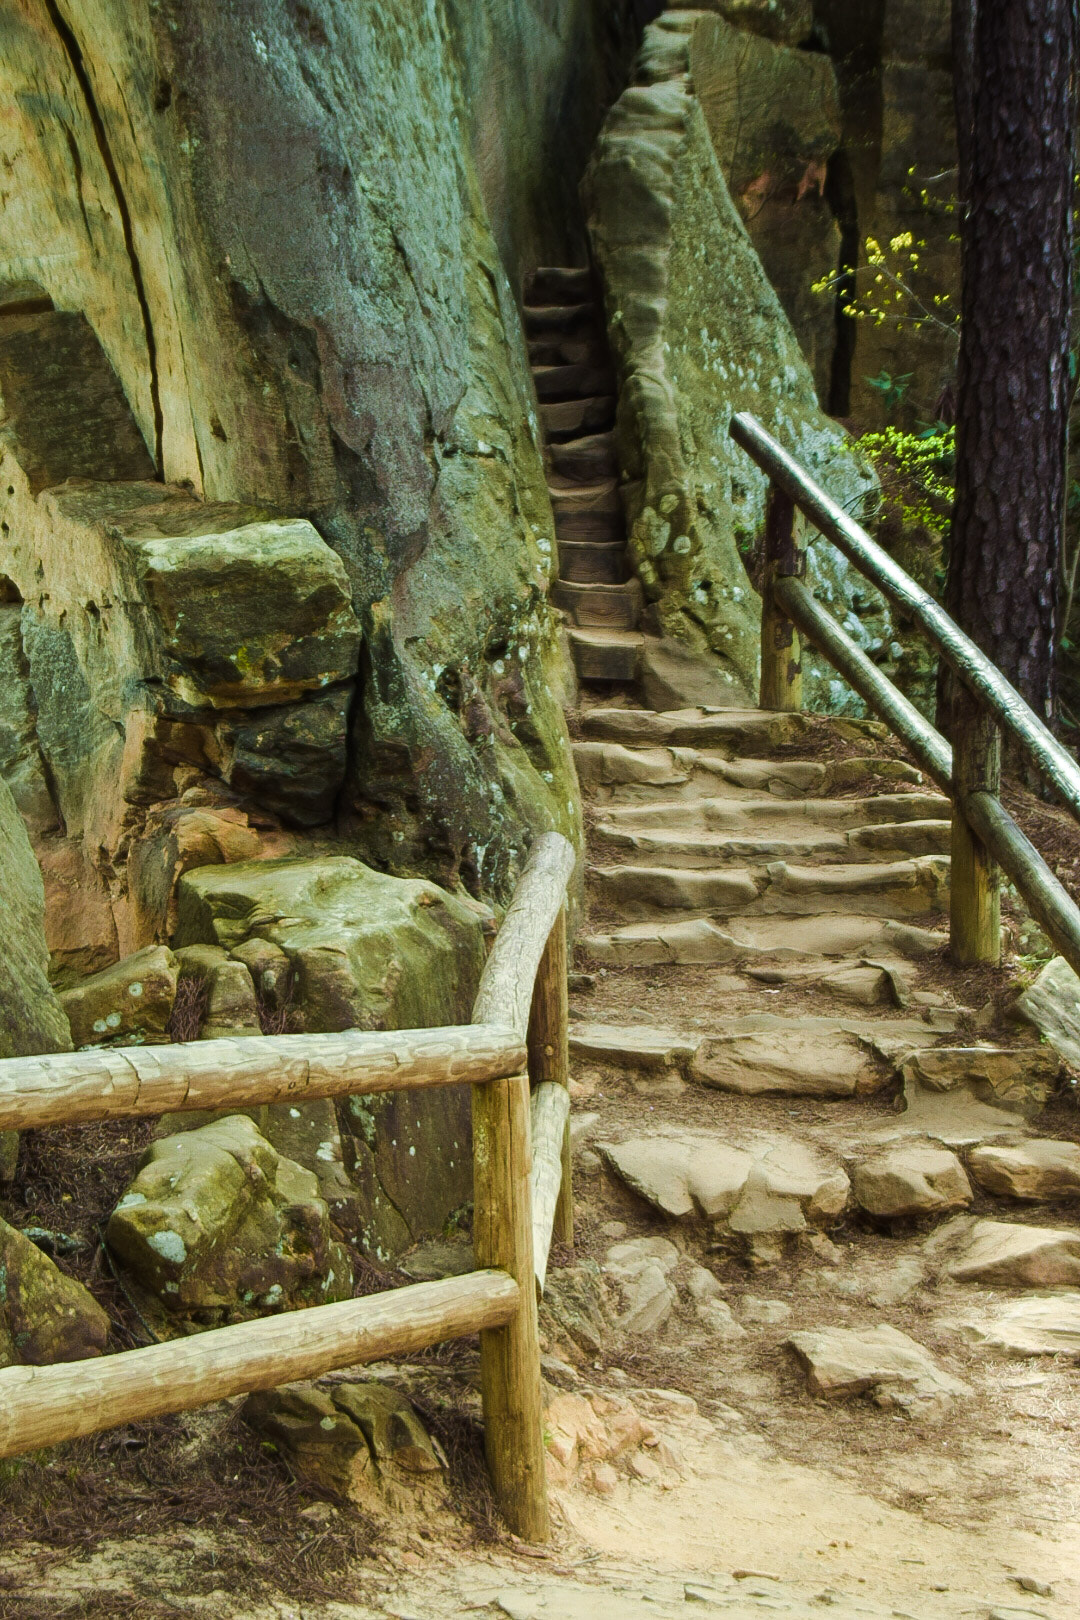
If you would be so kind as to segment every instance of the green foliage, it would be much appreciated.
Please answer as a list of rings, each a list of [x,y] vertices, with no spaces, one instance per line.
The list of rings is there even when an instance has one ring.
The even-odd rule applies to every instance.
[[[856,443],[872,462],[881,480],[883,504],[893,512],[904,528],[921,527],[942,541],[948,533],[954,496],[955,430],[951,427],[937,422],[913,433],[890,426],[879,432],[867,432]]]
[[[913,372],[894,376],[883,368],[876,377],[865,377],[867,384],[879,392],[887,409],[895,409],[902,401],[910,383]]]

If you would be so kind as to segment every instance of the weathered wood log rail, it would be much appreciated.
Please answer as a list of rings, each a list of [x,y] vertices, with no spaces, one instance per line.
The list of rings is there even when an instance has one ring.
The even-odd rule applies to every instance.
[[[792,711],[802,708],[800,634],[813,644],[903,742],[953,804],[950,926],[952,955],[960,962],[999,962],[1001,949],[999,868],[1008,876],[1058,951],[1080,972],[1080,910],[999,800],[1001,729],[1006,731],[1074,816],[1080,819],[1080,767],[995,666],[944,611],[802,468],[750,413],[735,414],[729,433],[769,478],[761,658],[761,706]],[[795,531],[795,508],[892,602],[912,617],[955,675],[952,714],[953,747],[901,694],[813,596],[804,582],[805,552]]]
[[[484,969],[469,1026],[377,1033],[295,1036],[58,1054],[0,1061],[0,1128],[31,1128],[182,1111],[456,1084],[473,1085],[475,1271],[463,1276],[282,1314],[93,1360],[0,1370],[0,1457],[187,1408],[479,1333],[486,1454],[498,1502],[511,1529],[530,1542],[548,1539],[537,1309],[554,1229],[566,1244],[573,1241],[570,1179],[565,891],[576,861],[572,844],[558,833],[538,837]]]

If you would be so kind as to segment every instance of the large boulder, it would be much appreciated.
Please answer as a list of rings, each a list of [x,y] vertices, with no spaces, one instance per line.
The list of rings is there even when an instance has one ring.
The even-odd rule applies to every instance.
[[[268,948],[284,957],[291,978],[290,1027],[304,1031],[422,1027],[467,1022],[485,956],[482,908],[452,896],[429,882],[388,877],[351,858],[338,856],[209,867],[186,874],[179,887],[178,947],[213,944],[257,963]],[[465,1087],[352,1099],[340,1110],[346,1165],[359,1189],[361,1232],[369,1249],[384,1260],[422,1237],[435,1236],[472,1197],[471,1101]],[[308,1134],[330,1170],[335,1153],[329,1137],[318,1137],[321,1121]],[[281,1144],[290,1121],[279,1118],[270,1133]]]
[[[610,112],[583,184],[592,247],[603,281],[609,333],[620,379],[617,437],[626,488],[630,558],[663,631],[715,656],[750,695],[757,688],[760,606],[743,561],[763,532],[767,481],[728,437],[732,413],[749,409],[763,422],[847,510],[858,513],[876,487],[876,478],[843,431],[819,406],[810,368],[729,192],[691,68],[697,30],[727,27],[699,13],[671,13],[647,29],[636,79]],[[872,657],[891,657],[889,617],[881,597],[854,576],[833,548],[822,541],[810,544],[810,585]],[[833,709],[854,705],[843,684],[810,660],[809,701]]]
[[[203,1326],[350,1297],[353,1273],[346,1248],[332,1236],[328,1210],[314,1175],[276,1152],[247,1117],[236,1115],[155,1142],[145,1155],[135,1179],[110,1216],[106,1234],[108,1245],[140,1285],[173,1318]]]
[[[0,1276],[4,1281],[0,1294],[0,1365],[40,1365],[101,1355],[109,1333],[109,1319],[83,1285],[65,1274],[22,1233],[0,1218]]]
[[[0,870],[3,874],[3,903],[0,907],[0,1058],[71,1049],[72,1041],[67,1019],[48,979],[49,959],[44,936],[44,891],[41,875],[9,786],[0,777]]]

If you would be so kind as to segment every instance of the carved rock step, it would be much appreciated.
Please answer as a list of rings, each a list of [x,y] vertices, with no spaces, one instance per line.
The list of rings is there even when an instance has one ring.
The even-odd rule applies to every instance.
[[[618,476],[619,467],[613,431],[602,432],[591,434],[549,446],[549,458],[553,472],[564,478],[586,483]]]
[[[622,583],[628,576],[625,544],[621,541],[572,541],[560,540],[558,547],[560,578],[565,581],[585,584]]]
[[[560,580],[552,586],[551,599],[555,605],[570,615],[576,626],[583,628],[592,627],[631,630],[638,626],[643,606],[643,594],[640,582],[634,579],[618,584],[586,584]]]
[[[591,298],[572,304],[525,305],[523,312],[524,329],[529,339],[556,337],[598,332],[601,327],[601,316],[598,304]]]
[[[680,911],[725,916],[750,913],[800,916],[845,908],[845,903],[865,916],[917,915],[942,910],[948,903],[948,861],[943,857],[921,857],[906,861],[813,867],[776,861],[763,868],[688,868],[637,866],[589,866],[588,879],[592,891],[603,904],[618,909],[626,918],[640,918]]]
[[[608,352],[606,344],[593,332],[586,329],[577,334],[564,336],[552,335],[530,339],[528,349],[530,365],[533,369],[572,365],[603,369],[608,365]]]
[[[636,679],[645,638],[641,631],[635,631],[573,628],[569,633],[569,642],[577,673],[582,681],[630,682]]]
[[[589,836],[593,853],[630,864],[646,863],[686,869],[720,865],[730,862],[753,863],[815,860],[830,863],[850,862],[854,853],[880,854],[883,861],[900,855],[919,855],[929,852],[947,854],[950,844],[951,826],[949,822],[912,822],[856,828],[846,832],[800,823],[788,828],[778,827],[769,835],[726,834],[688,829],[666,832],[649,829],[637,831],[608,822],[597,825]]]
[[[558,402],[541,402],[539,414],[546,438],[552,443],[606,430],[613,424],[615,416],[615,399],[613,391],[592,397],[572,399]]]
[[[918,959],[940,950],[948,941],[945,933],[863,915],[837,914],[806,918],[740,917],[723,926],[704,917],[669,923],[641,922],[579,937],[578,945],[583,954],[600,963],[615,966],[696,965],[793,962],[800,959],[839,958],[881,953]]]
[[[586,399],[600,395],[615,395],[615,378],[609,364],[595,364],[582,363],[534,367],[533,376],[538,400],[544,403]]]
[[[637,745],[615,742],[579,741],[574,744],[575,763],[582,786],[605,802],[650,806],[659,803],[668,813],[676,797],[695,802],[703,795],[717,795],[722,786],[725,798],[733,801],[755,799],[766,793],[778,800],[796,802],[806,795],[842,790],[873,775],[885,785],[911,780],[915,774],[898,761],[847,760],[823,763],[807,760],[783,761],[729,758],[727,754],[698,748]],[[937,795],[925,795],[928,815],[937,815]]]
[[[541,266],[532,271],[525,279],[523,300],[526,305],[566,305],[578,303],[592,298],[596,290],[592,270],[588,267],[567,267]]]
[[[761,798],[742,801],[723,796],[612,806],[604,819],[611,828],[630,833],[683,831],[689,833],[712,832],[747,835],[776,830],[796,837],[805,829],[827,828],[838,831],[864,831],[877,822],[890,837],[895,825],[941,825],[949,801],[935,794],[888,794],[848,799],[811,798],[791,799]]]
[[[556,534],[560,542],[568,540],[625,540],[625,520],[615,479],[604,479],[588,484],[553,477],[549,483]]]
[[[582,714],[582,728],[585,738],[634,744],[698,747],[704,746],[725,747],[750,755],[762,755],[799,740],[806,735],[810,725],[802,715],[742,709],[708,711],[697,709],[659,713],[649,710],[595,708]]]

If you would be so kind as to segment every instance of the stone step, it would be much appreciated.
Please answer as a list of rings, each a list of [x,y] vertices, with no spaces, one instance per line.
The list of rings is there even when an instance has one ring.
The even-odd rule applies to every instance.
[[[662,804],[665,808],[680,800],[698,800],[703,793],[716,796],[722,787],[724,797],[733,801],[753,799],[765,793],[782,801],[798,802],[804,795],[840,791],[871,777],[887,786],[919,779],[919,773],[894,760],[853,759],[821,763],[809,760],[740,759],[703,749],[624,744],[615,742],[576,741],[574,745],[575,762],[582,785],[599,801],[621,806]],[[938,802],[935,795],[925,795],[928,804]]]
[[[600,369],[610,365],[609,352],[605,341],[586,327],[578,333],[562,336],[552,334],[528,340],[529,363],[534,370],[567,365],[582,365]]]
[[[602,821],[590,832],[590,850],[611,860],[617,854],[625,864],[660,864],[684,869],[733,863],[761,863],[779,861],[850,862],[853,854],[866,848],[859,843],[863,834],[878,828],[856,828],[846,832],[804,823],[787,829],[775,828],[772,834],[727,834],[704,831],[647,829],[636,831]],[[898,824],[886,829],[896,836],[887,844],[869,846],[883,860],[900,855],[948,854],[952,830],[949,822],[913,822]],[[926,830],[936,829],[931,837]]]
[[[625,545],[620,541],[561,541],[558,546],[560,578],[568,582],[585,583],[621,583],[627,578],[628,572]]]
[[[580,364],[564,364],[535,367],[532,372],[538,400],[543,403],[551,403],[585,399],[605,395],[613,396],[615,392],[615,377],[610,365]]]
[[[764,825],[797,835],[804,825],[862,833],[884,831],[883,848],[908,825],[949,826],[940,813],[948,810],[948,801],[939,794],[911,793],[840,799],[806,797],[801,799],[706,797],[613,806],[605,814],[605,823],[626,832],[666,833],[676,831],[758,834]]]
[[[638,626],[644,602],[642,587],[638,580],[632,579],[620,584],[589,584],[565,581],[560,578],[551,588],[551,601],[571,617],[575,625],[582,628],[593,627],[632,630]]]
[[[545,436],[550,444],[610,429],[615,419],[616,402],[613,391],[592,397],[555,402],[541,402],[539,413]]]
[[[599,336],[603,328],[602,312],[596,299],[590,298],[571,304],[526,304],[523,309],[523,324],[528,339],[566,336],[587,333]]]
[[[695,709],[659,713],[655,711],[611,708],[595,708],[585,712],[580,720],[585,738],[634,744],[678,746],[712,745],[729,747],[733,755],[763,755],[800,740],[809,731],[809,724],[802,714],[742,709],[711,710]]]
[[[579,267],[540,266],[535,269],[524,278],[523,301],[526,306],[545,305],[570,305],[594,298],[596,289],[592,270],[589,266]]]
[[[781,860],[754,867],[705,868],[635,865],[588,865],[588,888],[600,903],[630,920],[683,912],[698,916],[729,917],[742,914],[802,916],[846,910],[889,918],[938,913],[948,906],[948,859],[936,856],[875,864],[802,865]]]
[[[555,533],[560,542],[594,540],[611,543],[625,540],[625,521],[617,483],[613,477],[585,483],[552,476],[548,485],[555,521]]]
[[[569,642],[577,674],[582,681],[631,682],[636,679],[645,638],[641,631],[630,631],[570,628]]]
[[[644,921],[578,936],[578,948],[583,957],[604,965],[623,967],[681,966],[786,963],[879,954],[917,959],[936,953],[947,944],[947,933],[873,916],[840,913],[807,917],[739,917],[723,925],[703,917],[672,922]]]
[[[614,432],[606,431],[554,444],[549,447],[549,460],[553,472],[563,478],[586,484],[618,476],[619,468]]]
[[[710,1032],[588,1022],[572,1023],[568,1039],[573,1057],[633,1070],[677,1070],[707,1087],[749,1095],[806,1095],[820,1097],[848,1097],[877,1090],[889,1077],[895,1066],[877,1056],[871,1042],[879,1027],[878,1021],[817,1016],[787,1017],[770,1014],[753,1014],[726,1021]],[[892,1018],[887,1029],[899,1044],[909,1043],[913,1051],[932,1043],[937,1034],[920,1020]]]

